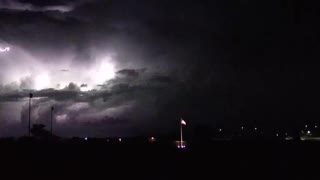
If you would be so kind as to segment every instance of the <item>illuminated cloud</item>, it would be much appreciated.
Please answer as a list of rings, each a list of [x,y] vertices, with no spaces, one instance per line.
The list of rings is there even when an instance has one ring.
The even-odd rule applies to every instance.
[[[110,80],[110,79],[114,78],[115,74],[115,70],[113,65],[111,63],[105,62],[101,62],[100,67],[98,67],[96,72],[93,73],[94,80],[96,84],[101,84],[105,82],[106,80]]]
[[[68,115],[67,114],[64,114],[60,115],[56,115],[55,118],[56,122],[59,123],[66,123],[67,119],[68,119]]]
[[[0,1],[0,9],[6,9],[22,11],[53,11],[68,12],[74,9],[72,8],[74,7],[66,6],[62,6],[64,5],[58,6],[52,6],[38,7],[30,3],[24,3],[20,2],[17,0],[3,0],[5,1]]]
[[[97,86],[103,84],[107,81],[113,79],[116,75],[116,59],[109,55],[101,55],[96,57],[89,65],[76,62],[72,62],[72,59],[66,59],[63,57],[55,62],[54,64],[49,64],[36,54],[32,54],[26,49],[18,46],[14,46],[11,51],[0,55],[0,65],[4,68],[0,72],[0,84],[8,87],[12,90],[21,90],[26,89],[35,90],[39,90],[51,88],[60,90],[63,89],[87,91],[100,88]],[[59,59],[59,56],[54,58]]]
[[[225,71],[228,77],[233,72],[228,72],[224,66],[218,63],[213,66],[209,62],[217,60],[211,55],[217,52],[203,45],[202,39],[213,47],[221,47],[215,43],[222,39],[213,39],[208,23],[204,24],[198,20],[204,17],[200,14],[189,13],[187,9],[194,6],[188,2],[184,2],[185,7],[176,11],[176,7],[180,7],[181,3],[157,1],[77,0],[45,0],[41,1],[25,0],[5,0],[0,2],[0,19],[3,24],[0,28],[1,32],[0,48],[11,47],[10,51],[0,54],[0,109],[6,109],[0,112],[0,134],[8,121],[20,128],[9,127],[16,130],[27,128],[28,110],[28,93],[33,92],[34,96],[32,103],[32,117],[34,123],[44,123],[48,128],[50,117],[50,107],[55,106],[55,132],[62,136],[95,135],[104,136],[116,134],[134,134],[154,128],[161,129],[167,133],[169,125],[176,124],[174,119],[178,117],[180,112],[196,112],[203,116],[201,103],[198,99],[210,100],[214,107],[220,101],[216,101],[210,95],[220,91],[227,95],[234,85],[230,85],[218,78],[225,76],[220,72]],[[213,108],[208,108],[206,112],[211,113]],[[205,32],[197,34],[199,28]],[[178,17],[183,16],[188,18],[184,20]],[[221,35],[217,32],[217,38]]]
[[[0,52],[3,52],[10,51],[10,47],[6,47],[4,48],[0,48]]]

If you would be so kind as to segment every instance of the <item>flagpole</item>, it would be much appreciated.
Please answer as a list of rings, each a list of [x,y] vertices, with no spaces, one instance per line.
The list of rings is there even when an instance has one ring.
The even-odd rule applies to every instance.
[[[180,138],[181,142],[180,140],[181,143],[180,144],[182,149],[183,145],[183,136],[182,125],[180,122],[180,135],[181,137]]]

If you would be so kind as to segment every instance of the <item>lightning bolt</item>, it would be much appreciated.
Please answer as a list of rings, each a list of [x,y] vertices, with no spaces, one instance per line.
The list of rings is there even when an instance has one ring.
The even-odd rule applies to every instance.
[[[2,49],[4,48],[0,48],[0,52],[3,52],[10,51],[10,47],[5,47],[7,48]]]

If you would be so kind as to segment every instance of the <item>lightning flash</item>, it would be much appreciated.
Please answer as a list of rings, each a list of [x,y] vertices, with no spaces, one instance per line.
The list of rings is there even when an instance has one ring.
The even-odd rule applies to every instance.
[[[7,48],[2,49],[4,48],[0,48],[0,52],[3,52],[10,51],[10,47],[5,47]]]

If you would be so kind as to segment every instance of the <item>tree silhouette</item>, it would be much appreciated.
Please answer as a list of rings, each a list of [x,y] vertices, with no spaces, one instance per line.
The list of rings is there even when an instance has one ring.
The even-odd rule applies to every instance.
[[[31,132],[33,136],[34,137],[38,139],[46,139],[44,140],[53,139],[57,139],[58,137],[53,134],[45,129],[45,125],[41,124],[34,124],[31,130]]]

